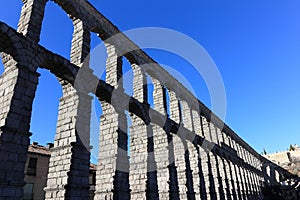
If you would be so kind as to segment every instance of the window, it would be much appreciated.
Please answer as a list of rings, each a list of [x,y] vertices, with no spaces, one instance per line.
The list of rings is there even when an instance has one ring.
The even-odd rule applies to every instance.
[[[36,174],[37,159],[37,158],[30,157],[29,160],[27,171],[27,175],[30,175],[35,176]]]
[[[33,184],[31,183],[27,183],[23,188],[24,191],[23,196],[23,200],[32,200],[33,198]]]
[[[94,171],[90,170],[89,179],[89,183],[90,185],[94,185],[95,187],[96,181],[96,171]]]

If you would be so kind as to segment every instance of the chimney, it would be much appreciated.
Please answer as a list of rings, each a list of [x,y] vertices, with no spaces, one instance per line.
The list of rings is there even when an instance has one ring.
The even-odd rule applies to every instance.
[[[47,143],[47,148],[50,149],[54,147],[54,144],[52,143]]]

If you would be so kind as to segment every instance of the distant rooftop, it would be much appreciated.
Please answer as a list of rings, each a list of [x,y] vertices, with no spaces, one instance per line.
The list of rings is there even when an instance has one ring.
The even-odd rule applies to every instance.
[[[51,155],[51,151],[50,150],[53,146],[53,144],[52,143],[48,143],[47,146],[43,146],[38,144],[37,142],[33,142],[33,143],[29,145],[28,150],[29,153],[35,153],[43,155],[49,156]],[[96,171],[96,167],[98,166],[94,165],[96,164],[90,163],[90,169]]]
[[[38,144],[37,142],[33,142],[33,143],[29,145],[28,150],[28,152],[33,153],[41,154],[50,156],[51,155],[51,151],[50,150],[53,146],[54,145],[50,143],[49,142],[47,146],[43,146]]]

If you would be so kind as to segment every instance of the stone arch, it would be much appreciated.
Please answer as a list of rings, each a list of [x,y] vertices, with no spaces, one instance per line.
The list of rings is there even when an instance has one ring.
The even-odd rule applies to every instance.
[[[13,37],[16,33],[15,31],[2,22],[0,22],[0,44],[1,42],[0,48],[0,52],[3,52],[10,55],[15,58],[19,54],[19,49],[21,44],[18,42],[20,42],[18,37]]]

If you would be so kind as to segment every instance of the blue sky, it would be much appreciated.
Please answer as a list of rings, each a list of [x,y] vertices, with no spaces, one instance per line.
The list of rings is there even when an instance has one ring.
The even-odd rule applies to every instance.
[[[269,152],[280,151],[288,148],[290,144],[299,144],[300,137],[299,130],[300,108],[299,104],[300,72],[300,2],[296,0],[282,1],[284,0],[222,1],[211,0],[207,1],[200,0],[180,1],[159,0],[143,1],[133,0],[129,2],[120,0],[102,1],[92,0],[91,3],[118,27],[122,31],[143,27],[160,27],[172,29],[188,35],[204,47],[216,64],[223,78],[227,99],[227,113],[225,121],[235,132],[259,152],[264,148]],[[45,70],[38,70],[42,74],[34,105],[31,129],[33,133],[32,140],[37,141],[43,144],[53,141],[56,123],[58,102],[61,95],[61,90],[59,84],[53,75]],[[47,48],[68,58],[71,42],[72,24],[65,13],[51,1],[47,3],[46,11],[40,43]],[[210,99],[207,88],[202,78],[191,73],[191,66],[181,58],[173,54],[157,50],[147,50],[150,55],[160,63],[170,66],[182,74],[191,84],[198,98],[210,107]],[[0,9],[0,20],[5,22],[11,26],[16,28],[21,8],[21,0],[11,0],[2,2]],[[92,33],[92,46],[94,47],[101,41]],[[4,68],[1,64],[0,70],[1,74]],[[125,64],[125,70],[129,69],[128,64]]]

